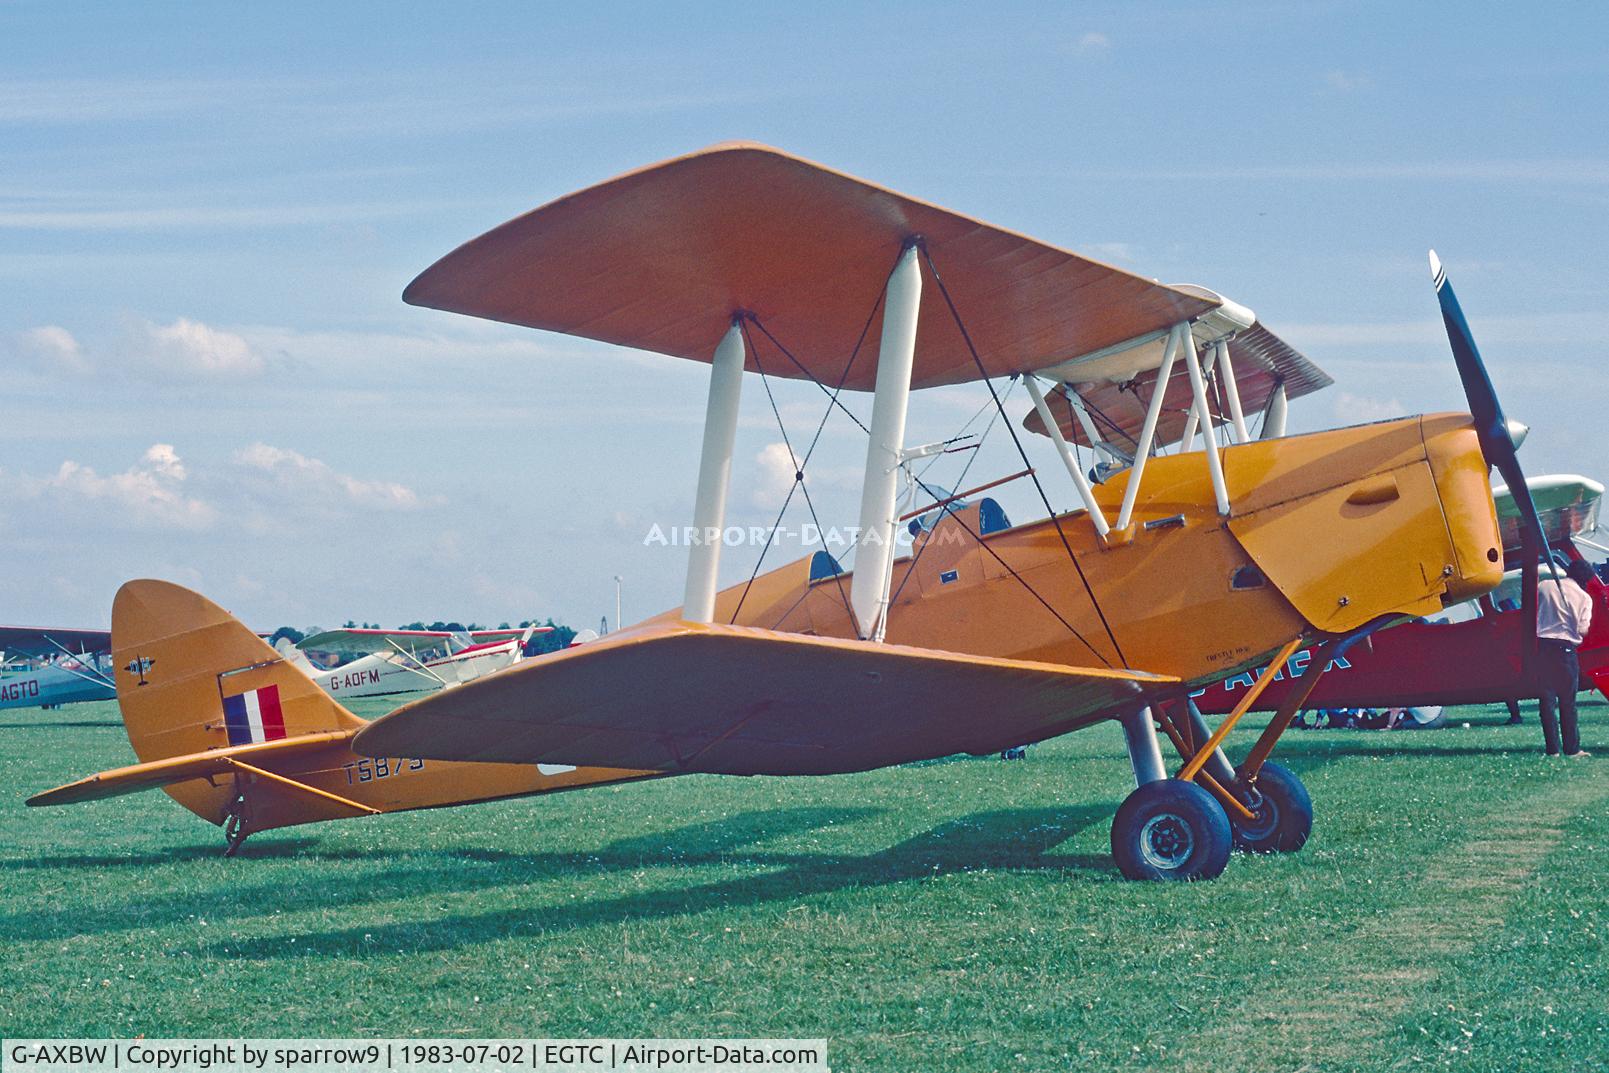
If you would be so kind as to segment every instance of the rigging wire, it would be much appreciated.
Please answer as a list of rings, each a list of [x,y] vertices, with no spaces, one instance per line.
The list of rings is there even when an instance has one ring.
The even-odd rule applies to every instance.
[[[979,438],[976,448],[956,479],[955,488],[964,488],[965,479],[973,464],[981,454],[981,449],[1004,411],[996,407],[989,423]],[[933,490],[922,481],[922,477],[941,459],[942,455],[933,458],[919,473],[911,474],[911,479],[926,493],[933,496],[935,507],[941,509],[943,515],[955,514],[953,503],[940,506],[942,497],[933,494]],[[915,551],[905,574],[891,596],[889,602],[891,608],[913,576],[922,555],[931,544],[931,540],[925,540]],[[972,424],[984,411],[993,407],[992,399],[982,407],[966,425]],[[1013,381],[1004,398],[1009,398],[1016,385]],[[935,530],[938,522],[934,522]]]
[[[757,349],[751,347],[750,351],[775,418],[791,463],[795,466],[794,480],[783,506],[784,511],[794,489],[799,490],[805,501],[818,533],[823,533],[818,514],[804,480],[803,465],[793,448]],[[757,558],[755,567],[734,611],[731,622],[735,624],[737,615],[757,576],[771,542],[768,539],[766,547]],[[848,595],[844,589],[841,572],[834,575],[836,586],[846,609],[853,618],[853,608]],[[746,343],[752,344],[745,321],[740,322]],[[811,450],[816,445],[812,441]]]
[[[1078,629],[1074,626],[984,540],[979,532],[972,530],[954,509],[954,504],[945,504],[942,509],[946,515],[955,518],[957,524],[1015,580],[1065,627],[1109,668],[1111,664],[1104,655],[1094,648]],[[928,495],[934,495],[936,500],[940,498],[934,491],[917,477],[912,478]],[[907,572],[906,579],[910,577],[915,565],[914,557],[911,570]],[[916,555],[928,545],[927,541]]]
[[[864,432],[869,432],[854,414],[841,404],[838,399],[851,372],[884,299],[886,287],[879,291],[857,337],[855,344],[835,385],[829,393],[829,403],[817,425],[803,459],[795,459],[795,478],[771,528],[772,533],[779,527],[791,502],[795,490],[803,487],[803,473],[819,442],[835,407],[842,410]],[[788,356],[795,366],[803,370],[810,381],[825,390],[824,386],[789,353],[755,314],[751,312],[743,314],[742,322],[752,321],[777,349]],[[756,579],[771,545],[769,539],[757,559],[738,601],[730,621],[734,623]],[[781,428],[782,419],[773,402],[773,411]],[[746,328],[743,328],[745,339],[751,341]],[[842,596],[842,583],[839,579],[837,586]],[[756,368],[759,369],[759,362],[756,356]],[[784,440],[788,439],[784,428]],[[768,397],[771,391],[767,385]]]
[[[1102,625],[1117,657],[1126,668],[1128,664],[1109,622],[1090,584],[1042,485],[1011,422],[1007,419],[1006,426],[1025,466],[1031,471],[1030,476],[1065,550]],[[960,314],[926,246],[923,242],[919,248],[976,366],[998,409],[1003,410],[1003,405]],[[1068,624],[1069,629],[1109,667],[1111,663],[1085,638]],[[1057,618],[1066,623],[1058,612]]]

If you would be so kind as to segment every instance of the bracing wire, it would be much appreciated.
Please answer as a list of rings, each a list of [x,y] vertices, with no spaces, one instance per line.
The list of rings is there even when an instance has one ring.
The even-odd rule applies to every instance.
[[[1108,620],[1068,539],[1061,523],[1035,471],[1030,476],[1066,552],[1120,662],[1127,666],[1127,661]],[[996,408],[1003,411],[1003,405],[951,295],[924,243],[921,252],[980,375],[995,402]],[[1007,419],[1006,426],[1025,467],[1032,471],[1032,465],[1012,424]],[[1112,664],[1057,612],[1057,616],[1107,667]]]
[[[780,525],[791,502],[795,490],[803,487],[804,471],[822,437],[825,426],[835,408],[842,410],[864,432],[868,432],[865,425],[839,401],[839,397],[857,360],[870,329],[882,304],[884,291],[880,290],[862,326],[847,361],[834,386],[828,393],[829,402],[814,432],[803,458],[795,460],[795,478],[772,526],[772,533]],[[807,378],[825,391],[827,390],[775,337],[756,315],[749,313],[742,318],[744,324],[751,321],[779,351],[785,354],[794,365],[804,371]],[[731,622],[735,623],[762,566],[771,544],[769,539],[757,559],[734,610]],[[773,402],[773,409],[780,428],[783,421]],[[746,343],[752,342],[745,325],[743,329]],[[842,581],[836,582],[842,596]],[[756,369],[760,367],[756,356]],[[783,429],[785,442],[787,432]]]

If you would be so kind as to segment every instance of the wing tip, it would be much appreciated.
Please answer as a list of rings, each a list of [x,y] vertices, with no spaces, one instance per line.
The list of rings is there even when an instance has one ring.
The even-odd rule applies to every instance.
[[[1434,287],[1439,291],[1444,284],[1446,279],[1445,267],[1434,249],[1429,249],[1428,256]]]

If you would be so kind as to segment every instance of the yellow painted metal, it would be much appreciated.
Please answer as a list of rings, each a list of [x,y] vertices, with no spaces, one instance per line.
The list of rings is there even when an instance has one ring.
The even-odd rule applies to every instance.
[[[1220,801],[1226,811],[1246,821],[1254,821],[1257,816],[1227,788],[1206,772],[1201,772],[1198,777],[1200,783]],[[1189,759],[1190,749],[1180,730],[1165,713],[1159,709],[1154,709],[1156,720],[1170,739],[1183,759]]]
[[[1262,672],[1251,687],[1209,739],[1181,769],[1177,777],[1187,781],[1195,778],[1213,751],[1219,747],[1238,722],[1302,644],[1302,637],[1297,637],[1284,646],[1274,660]]]
[[[1501,579],[1498,529],[1479,449],[1467,415],[1436,415],[1225,447],[1222,461],[1235,515],[1219,518],[1203,459],[1192,453],[1151,458],[1137,502],[1130,541],[1103,543],[1082,511],[1037,521],[981,537],[977,505],[962,509],[915,539],[917,552],[894,563],[888,642],[940,650],[1095,667],[1127,667],[1176,676],[1195,687],[1263,664],[1284,644],[1305,632],[1340,632],[1380,616],[1423,614],[1492,589]],[[809,560],[797,560],[718,594],[715,621],[831,637],[857,636],[845,605],[849,572],[809,582]],[[1093,490],[1102,507],[1115,515],[1128,476],[1119,473]],[[1374,504],[1347,504],[1354,491],[1381,487],[1385,477],[1397,484],[1398,498]],[[1106,619],[1101,620],[1061,542],[1064,534]]]
[[[302,793],[349,808],[361,814],[378,815],[381,810],[359,803],[338,795],[277,774],[234,758],[229,758],[228,762],[231,767],[285,787],[297,793]]]
[[[1201,771],[1197,776],[1197,781],[1216,797],[1228,813],[1245,821],[1256,821],[1256,815],[1245,805],[1211,775]]]
[[[1330,654],[1327,645],[1318,650],[1308,668],[1283,700],[1265,729],[1241,763],[1238,770],[1243,781],[1254,783],[1262,766],[1267,760],[1275,745],[1318,684],[1330,660]]]

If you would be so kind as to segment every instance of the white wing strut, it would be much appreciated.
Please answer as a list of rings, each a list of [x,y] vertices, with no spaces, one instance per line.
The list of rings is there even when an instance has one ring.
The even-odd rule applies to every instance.
[[[1204,430],[1204,449],[1207,460],[1218,512],[1222,516],[1228,516],[1230,512],[1227,490],[1220,457],[1218,440],[1213,430],[1203,374],[1193,340],[1185,348],[1185,359],[1191,385],[1197,424]]]
[[[1188,322],[1180,322],[1169,332],[1162,360],[1159,366],[1152,395],[1135,452],[1135,459],[1115,526],[1120,531],[1125,530],[1130,523],[1146,461],[1151,450],[1167,384],[1175,361],[1182,346],[1194,347]]]
[[[1036,408],[1064,463],[1075,484],[1080,497],[1099,535],[1105,538],[1110,528],[1099,505],[1096,501],[1091,487],[1061,429],[1048,407],[1037,378],[1032,374],[1024,374],[1024,382]]]
[[[418,658],[417,654],[404,649],[391,638],[387,637],[386,642],[401,655],[403,662],[401,666],[407,670],[407,664],[411,663],[416,668],[418,673],[436,680],[444,687],[452,684]]]
[[[1283,437],[1285,433],[1288,407],[1288,398],[1285,388],[1282,383],[1274,391],[1268,401],[1264,423],[1260,438],[1265,440]]]
[[[909,244],[900,257],[887,283],[862,498],[859,530],[850,599],[862,639],[880,639],[886,624],[888,577],[893,559],[895,515],[921,294],[921,280],[917,247]]]
[[[1221,339],[1214,345],[1220,371],[1220,382],[1223,386],[1229,407],[1236,443],[1241,444],[1250,442],[1237,381],[1234,373],[1228,339]]]
[[[726,500],[734,448],[742,379],[746,357],[741,326],[735,321],[717,346],[712,365],[694,514],[694,538],[691,542],[682,617],[689,621],[706,623],[713,621]]]

